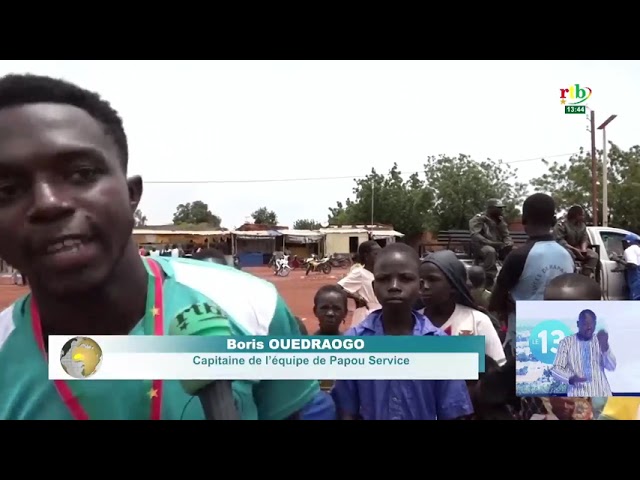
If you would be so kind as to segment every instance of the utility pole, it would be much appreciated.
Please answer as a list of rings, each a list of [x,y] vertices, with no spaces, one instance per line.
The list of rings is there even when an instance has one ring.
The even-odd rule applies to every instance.
[[[374,180],[372,177],[371,184],[371,220],[370,224],[373,228],[374,222],[374,207],[375,189],[375,185]]]
[[[591,151],[592,165],[591,169],[592,179],[592,211],[593,225],[598,227],[598,191],[597,184],[598,176],[596,154],[595,118],[595,112],[591,109],[590,122],[591,144]]]
[[[608,168],[607,145],[606,128],[610,122],[614,120],[618,115],[611,115],[605,122],[597,128],[603,132],[603,146],[602,169],[602,219],[602,226],[608,226],[609,209],[608,208]]]

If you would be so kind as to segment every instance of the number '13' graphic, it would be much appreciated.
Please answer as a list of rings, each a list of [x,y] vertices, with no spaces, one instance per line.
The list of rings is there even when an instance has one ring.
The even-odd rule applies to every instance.
[[[546,354],[550,352],[557,355],[557,347],[556,347],[565,336],[564,332],[560,330],[554,330],[550,332],[546,330],[540,332],[537,336],[541,341],[541,353]],[[549,347],[549,341],[550,339],[553,346]]]
[[[529,348],[532,356],[537,360],[545,364],[552,365],[557,354],[559,345],[563,338],[572,334],[572,330],[568,325],[561,321],[555,320],[547,320],[537,324],[531,331],[529,338]]]

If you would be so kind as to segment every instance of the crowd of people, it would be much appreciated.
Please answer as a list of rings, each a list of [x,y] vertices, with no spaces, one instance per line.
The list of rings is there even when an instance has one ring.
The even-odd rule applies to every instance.
[[[99,95],[62,80],[32,75],[11,75],[0,78],[0,256],[29,277],[31,292],[0,313],[0,419],[207,419],[203,406],[176,381],[115,381],[69,382],[48,380],[48,352],[48,335],[164,335],[185,306],[203,303],[224,311],[232,335],[339,335],[362,336],[403,335],[481,335],[486,341],[486,370],[477,381],[409,380],[295,380],[235,381],[228,384],[239,419],[294,420],[530,419],[536,415],[574,418],[570,400],[516,398],[512,330],[515,299],[590,299],[598,286],[590,277],[573,273],[574,258],[550,234],[556,223],[554,202],[548,195],[534,194],[523,203],[523,223],[530,240],[525,246],[509,251],[507,242],[482,245],[483,267],[470,275],[452,252],[436,252],[421,260],[414,249],[400,242],[382,248],[373,240],[359,246],[359,261],[338,284],[320,287],[313,301],[319,329],[312,333],[292,314],[273,284],[222,264],[225,256],[215,249],[202,249],[186,260],[178,255],[142,255],[132,238],[134,215],[142,194],[142,178],[127,175],[129,149],[121,117]],[[505,258],[493,288],[480,277],[495,274],[492,257]],[[343,333],[350,298],[357,305],[350,328]],[[615,405],[606,404],[603,415],[616,419]]]

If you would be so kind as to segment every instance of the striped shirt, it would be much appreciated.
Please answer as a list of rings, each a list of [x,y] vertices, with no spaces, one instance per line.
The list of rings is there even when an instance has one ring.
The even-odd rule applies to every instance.
[[[560,343],[554,364],[551,370],[552,375],[557,381],[568,384],[571,377],[576,376],[586,378],[585,382],[569,385],[567,392],[567,397],[611,397],[611,389],[604,370],[614,371],[616,367],[616,360],[610,347],[604,354],[601,350],[599,342],[595,336],[588,340],[581,340],[575,334],[564,338]]]

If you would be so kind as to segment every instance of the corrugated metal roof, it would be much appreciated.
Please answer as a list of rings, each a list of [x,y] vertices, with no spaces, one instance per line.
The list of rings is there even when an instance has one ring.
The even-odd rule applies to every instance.
[[[293,230],[280,230],[280,232],[284,235],[291,236],[310,237],[317,236],[321,236],[324,234],[320,231],[316,230],[295,230],[291,229]]]
[[[320,232],[324,234],[353,234],[368,233],[367,229],[355,228],[320,228]]]
[[[378,238],[391,237],[404,237],[405,235],[401,233],[394,230],[374,230],[370,232],[372,233],[371,234],[374,239]]]
[[[231,231],[215,230],[173,230],[137,229],[133,229],[133,235],[183,235],[206,236],[218,236],[227,235],[232,233]]]
[[[264,238],[268,238],[272,237],[281,236],[282,234],[281,232],[273,230],[268,230],[246,231],[242,231],[236,230],[231,233],[240,237]]]

